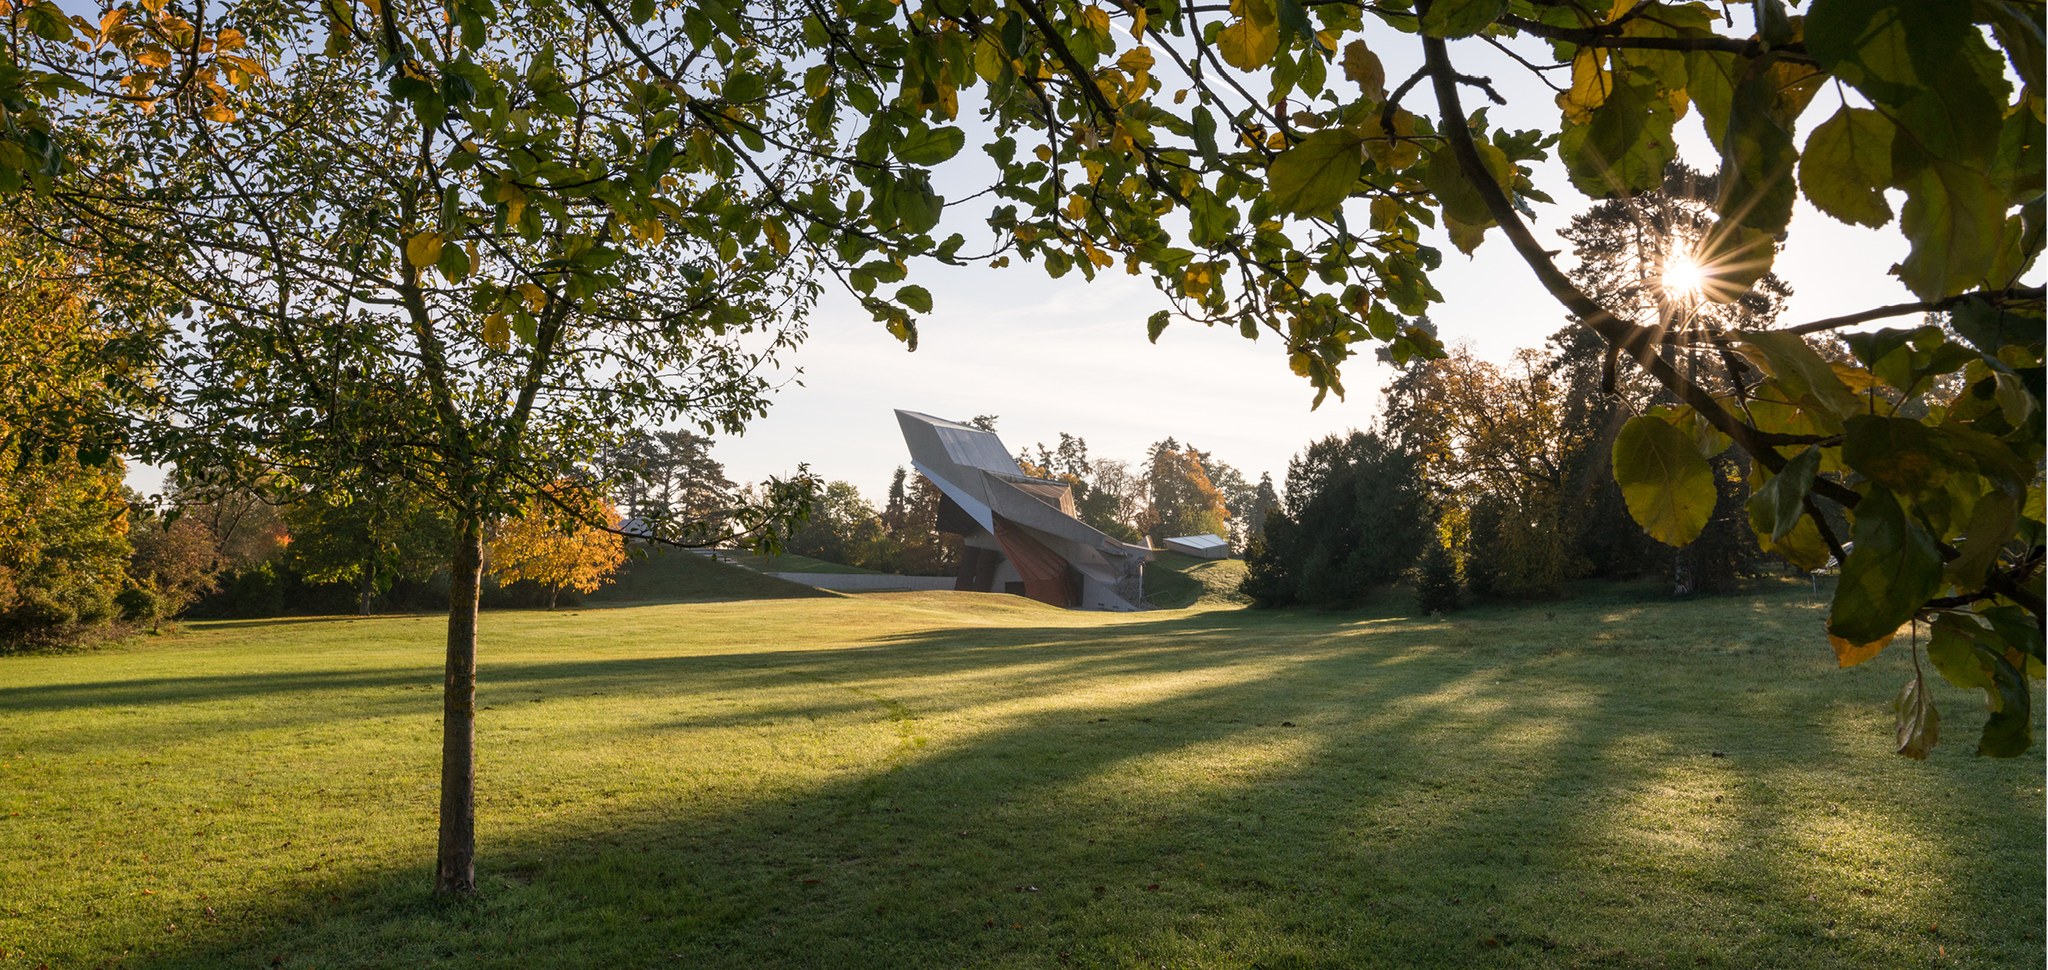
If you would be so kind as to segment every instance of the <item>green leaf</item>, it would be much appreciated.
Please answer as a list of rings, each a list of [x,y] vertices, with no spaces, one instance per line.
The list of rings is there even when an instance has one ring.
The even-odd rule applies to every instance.
[[[1842,448],[1842,459],[1853,469],[1896,493],[1919,494],[1938,487],[1945,481],[1954,458],[1953,452],[1940,441],[1928,426],[1916,420],[1865,414],[1849,418],[1845,423],[1847,435]]]
[[[1926,651],[1929,659],[1944,679],[1957,687],[1970,690],[1986,690],[1992,711],[2000,702],[1996,690],[1994,654],[1980,646],[1979,639],[1986,632],[1976,618],[1954,613],[1941,613],[1934,618]]]
[[[1905,683],[1893,703],[1895,713],[1897,753],[1918,760],[1924,760],[1939,740],[1939,716],[1921,676],[1917,675]]]
[[[907,285],[899,289],[896,294],[897,302],[920,313],[931,313],[933,308],[933,300],[930,294],[924,287],[915,285]]]
[[[1716,209],[1723,218],[1772,234],[1782,232],[1790,220],[1797,192],[1793,177],[1798,156],[1790,130],[1778,118],[1779,86],[1772,72],[1751,68],[1736,88],[1724,137],[1719,147],[1723,158],[1721,193]]]
[[[451,282],[460,282],[468,276],[472,268],[466,249],[461,245],[444,245],[438,255],[435,264],[445,278]]]
[[[1474,183],[1467,178],[1454,154],[1447,145],[1432,153],[1423,167],[1423,182],[1437,198],[1447,219],[1483,229],[1496,223]],[[1512,183],[1513,171],[1512,164],[1500,149],[1484,141],[1474,141],[1482,163],[1498,186]]]
[[[1890,636],[1942,587],[1942,559],[1931,538],[1910,520],[1889,490],[1874,484],[1854,509],[1853,548],[1844,564],[1827,625],[1831,635],[1862,645]]]
[[[933,129],[919,124],[913,126],[894,146],[895,155],[905,163],[916,165],[933,165],[946,161],[959,152],[964,145],[965,138],[963,130],[952,125]]]
[[[1862,411],[1861,403],[1835,373],[1831,366],[1800,335],[1779,331],[1745,331],[1733,337],[1746,354],[1759,362],[1791,400],[1810,406],[1820,416],[1841,419]]]
[[[1655,539],[1671,546],[1683,546],[1694,540],[1704,528],[1718,499],[1710,463],[1697,452],[1692,436],[1655,417],[1639,416],[1628,421],[1617,435],[1612,450],[1613,471],[1632,517]]]
[[[1773,540],[1766,537],[1753,524],[1753,530],[1758,531],[1760,547],[1780,556],[1799,569],[1811,571],[1823,568],[1831,559],[1831,552],[1813,520],[1809,517],[1797,520],[1792,529],[1782,538]]]
[[[1910,254],[1893,271],[1916,296],[1929,301],[1959,294],[1981,283],[1997,257],[2004,226],[2004,204],[1998,189],[1983,172],[1951,162],[1934,160],[1906,184],[1907,194],[1900,227],[1912,245]]]
[[[1818,469],[1821,451],[1816,447],[1809,447],[1790,461],[1750,498],[1748,505],[1753,529],[1773,542],[1780,540],[1802,520],[1804,502]]]
[[[1508,0],[1435,0],[1420,19],[1421,31],[1428,36],[1445,38],[1471,36],[1480,32],[1497,20],[1506,10]]]
[[[61,43],[70,41],[74,34],[74,28],[57,3],[46,0],[22,10],[28,22],[29,29],[44,40]]]
[[[1987,690],[1987,694],[1995,694],[1997,703],[1983,730],[1977,754],[1990,757],[2014,757],[2026,752],[2031,745],[2031,716],[2030,693],[2023,674],[2004,654],[1992,656],[1994,687]]]
[[[1966,340],[1987,356],[1996,356],[2003,347],[2013,345],[2040,348],[2048,339],[2048,327],[2044,327],[2044,319],[2039,313],[2023,314],[2013,309],[1994,306],[1980,297],[1972,296],[1955,306],[1950,315],[1950,325]]]
[[[1983,581],[1987,571],[1995,560],[2000,549],[2012,539],[2019,520],[2020,510],[2018,500],[2005,492],[1995,489],[1980,497],[1973,508],[1965,536],[1958,540],[1958,555],[1945,566],[1950,581],[1960,589],[1976,589]]]
[[[1575,186],[1594,198],[1609,198],[1637,193],[1661,186],[1666,165],[1677,153],[1672,133],[1675,117],[1672,102],[1651,86],[1617,75],[1611,92],[1584,124],[1567,124],[1558,143],[1559,157],[1566,165]]]
[[[1275,158],[1268,171],[1269,189],[1274,204],[1283,211],[1304,216],[1324,215],[1333,211],[1355,188],[1363,167],[1362,138],[1345,128],[1315,132]]]
[[[1169,310],[1159,310],[1152,314],[1147,320],[1147,333],[1148,341],[1155,344],[1170,322],[1171,314]]]
[[[921,170],[910,170],[897,182],[888,196],[891,214],[909,231],[915,233],[927,232],[936,226],[943,213],[944,200],[931,189],[929,181]]]
[[[1799,182],[1812,204],[1823,212],[1843,222],[1872,227],[1884,226],[1893,216],[1884,192],[1893,179],[1891,161],[1893,126],[1879,111],[1844,106],[1810,135],[1798,165]]]
[[[1973,20],[1973,4],[1957,2],[1902,2],[1898,0],[1814,0],[1804,27],[1808,52],[1829,71],[1858,89],[1897,122],[1913,156],[1984,167],[1997,146],[2008,86],[1999,61]]]

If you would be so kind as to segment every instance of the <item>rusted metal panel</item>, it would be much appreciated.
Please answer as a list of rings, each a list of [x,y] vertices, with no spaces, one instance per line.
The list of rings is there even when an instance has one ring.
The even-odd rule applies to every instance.
[[[1072,607],[1079,602],[1079,591],[1073,580],[1067,560],[1043,544],[1020,527],[998,515],[994,535],[1022,579],[1026,597],[1060,607]]]

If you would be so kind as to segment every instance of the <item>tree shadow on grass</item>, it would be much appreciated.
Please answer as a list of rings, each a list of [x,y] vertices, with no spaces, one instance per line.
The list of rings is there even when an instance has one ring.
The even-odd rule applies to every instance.
[[[751,790],[705,787],[698,773],[624,799],[610,812],[534,826],[485,816],[479,899],[450,905],[425,899],[426,859],[275,886],[269,903],[127,959],[138,966],[681,966],[696,967],[1117,966],[1887,966],[1946,955],[1964,965],[2040,965],[2041,940],[1998,937],[1997,928],[2040,923],[2042,846],[1957,842],[1931,820],[1938,811],[2010,815],[2013,776],[2038,787],[2039,769],[1947,759],[1918,766],[1848,759],[1840,743],[1787,744],[1759,734],[1759,725],[1814,725],[1835,694],[1780,676],[1772,659],[1705,652],[1661,658],[1540,644],[1540,629],[1511,639],[1484,625],[1434,624],[1369,635],[1366,619],[1215,612],[1098,628],[948,629],[883,637],[854,647],[485,666],[484,696],[638,694],[731,699],[734,711],[591,728],[673,741],[681,752],[705,729],[804,723],[879,739],[852,771],[806,773],[796,762]],[[1830,816],[1859,827],[1841,836],[1898,843],[1866,861],[1834,858]],[[1811,784],[1815,775],[1842,783],[1842,806]]]

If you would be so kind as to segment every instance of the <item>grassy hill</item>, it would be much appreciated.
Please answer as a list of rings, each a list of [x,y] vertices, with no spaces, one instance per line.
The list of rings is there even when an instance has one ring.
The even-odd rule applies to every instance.
[[[720,550],[716,553],[720,558],[736,563],[747,568],[763,572],[829,573],[852,574],[875,574],[875,571],[835,562],[789,553],[784,553],[772,556],[745,550]]]
[[[448,905],[427,898],[436,819],[442,622],[431,616],[218,622],[92,654],[0,658],[0,967],[1284,967],[2006,967],[2043,965],[2043,761],[1971,758],[1982,699],[1936,684],[1949,740],[1924,764],[1890,755],[1888,698],[1911,669],[1906,650],[1838,671],[1805,593],[1669,603],[1618,598],[1470,611],[1442,619],[1201,607],[1174,613],[1079,614],[1000,594],[902,593],[484,614],[479,694],[479,899]],[[696,576],[689,556],[659,567]]]
[[[660,547],[635,546],[634,553],[609,585],[582,598],[593,605],[638,602],[684,602],[785,599],[836,595],[773,577],[690,551]]]
[[[1241,559],[1207,560],[1170,552],[1160,552],[1144,569],[1144,594],[1153,606],[1165,609],[1178,609],[1201,605],[1238,605],[1249,600],[1237,591],[1245,573],[1245,564]]]

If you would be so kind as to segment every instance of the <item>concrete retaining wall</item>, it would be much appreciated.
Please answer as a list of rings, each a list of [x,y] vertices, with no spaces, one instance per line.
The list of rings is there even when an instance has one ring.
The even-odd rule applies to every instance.
[[[924,590],[952,590],[956,582],[955,577],[926,576],[909,576],[882,574],[776,572],[767,574],[778,578],[822,589],[847,592]]]

